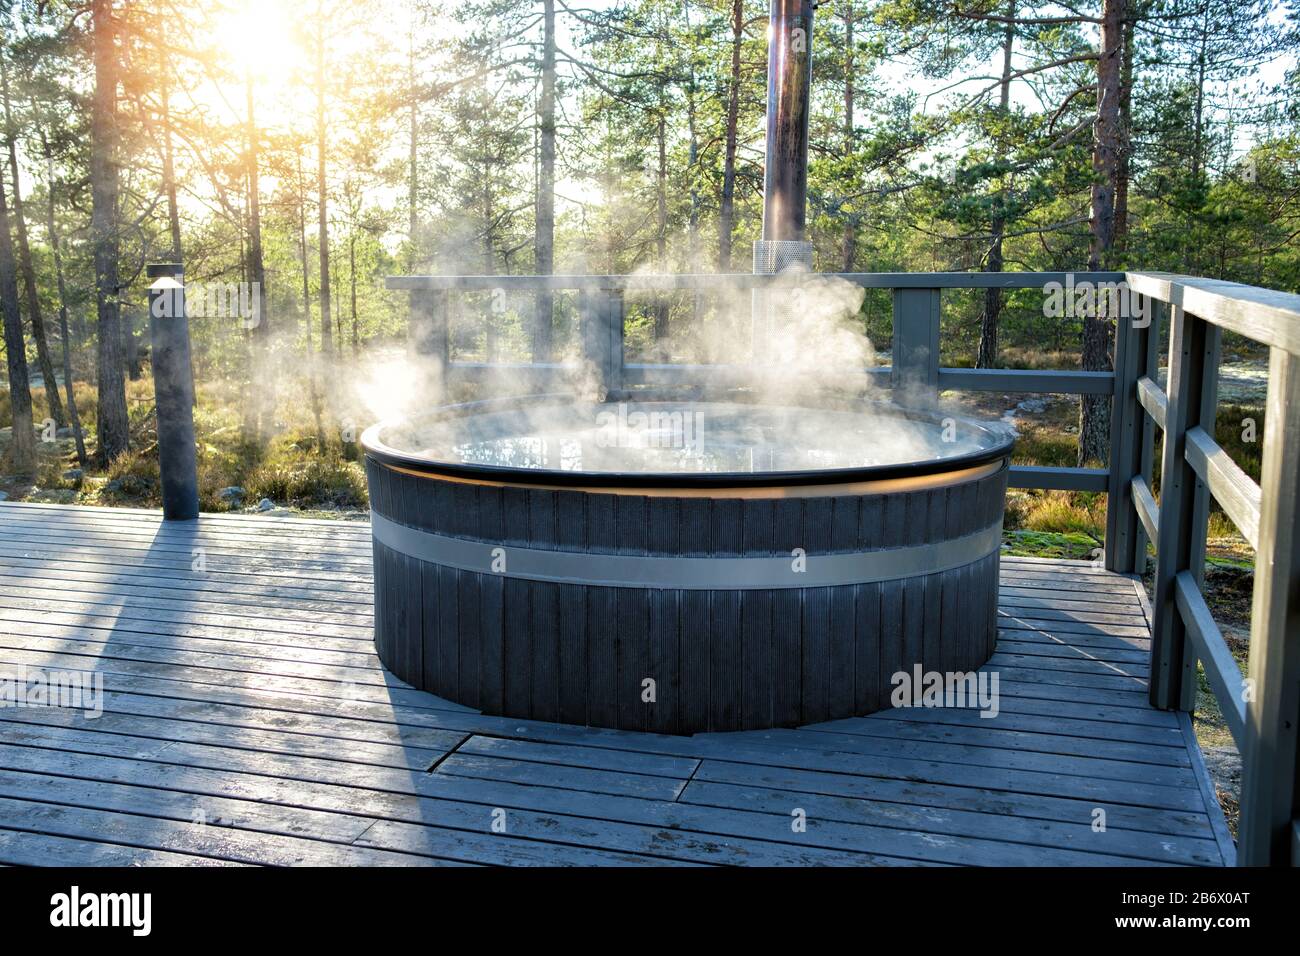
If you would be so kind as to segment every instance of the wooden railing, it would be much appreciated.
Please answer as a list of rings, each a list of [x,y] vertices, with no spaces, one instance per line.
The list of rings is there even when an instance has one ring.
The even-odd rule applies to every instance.
[[[1238,860],[1247,865],[1300,863],[1300,787],[1297,783],[1297,727],[1300,723],[1300,296],[1218,281],[1149,273],[886,273],[839,275],[867,289],[891,289],[893,300],[892,367],[868,370],[882,385],[977,391],[1103,395],[1112,397],[1110,456],[1108,468],[1012,467],[1011,487],[1107,492],[1105,565],[1116,572],[1143,573],[1149,542],[1156,546],[1150,697],[1155,707],[1193,710],[1199,659],[1244,759]],[[411,346],[445,369],[445,381],[509,374],[528,384],[544,385],[572,374],[572,367],[553,363],[452,362],[449,351],[447,297],[454,292],[578,292],[582,362],[608,390],[643,384],[743,385],[752,374],[748,366],[643,364],[624,361],[624,302],[628,292],[755,290],[794,287],[809,277],[742,275],[633,276],[427,276],[390,278],[387,286],[411,292]],[[1068,282],[1123,283],[1138,296],[1138,309],[1116,317],[1114,372],[967,369],[941,365],[941,298],[943,289],[1040,289]],[[1262,481],[1256,486],[1214,440],[1220,337],[1224,329],[1269,346],[1271,357],[1264,426]],[[1248,677],[1244,680],[1201,594],[1210,500],[1214,498],[1256,551]],[[1152,482],[1155,428],[1164,432],[1159,500]],[[1169,333],[1168,390],[1158,384],[1161,334]]]
[[[1300,791],[1297,787],[1297,728],[1300,712],[1300,297],[1226,282],[1159,274],[1129,273],[1128,286],[1144,298],[1144,316],[1117,323],[1116,374],[1121,386],[1113,417],[1107,562],[1118,571],[1141,572],[1149,540],[1156,545],[1150,697],[1155,707],[1192,711],[1196,700],[1198,659],[1243,757],[1243,774],[1238,859],[1243,865],[1300,864]],[[1264,415],[1261,481],[1256,485],[1214,440],[1221,338],[1226,329],[1269,347],[1270,361]],[[1256,552],[1248,673],[1244,680],[1202,593],[1209,506],[1213,498]],[[1164,432],[1158,504],[1152,492],[1154,428]],[[1157,380],[1160,343],[1168,333],[1168,385],[1162,390]]]
[[[623,321],[626,294],[692,290],[700,293],[792,288],[806,281],[827,276],[708,275],[600,276],[431,276],[389,278],[387,287],[411,293],[411,343],[416,352],[444,365],[447,381],[479,380],[504,373],[529,384],[544,385],[573,374],[574,368],[552,362],[526,363],[459,362],[450,360],[448,329],[448,297],[452,292],[535,293],[543,290],[577,292],[579,301],[581,349],[585,367],[596,370],[599,384],[610,390],[637,385],[707,384],[717,388],[743,385],[755,376],[750,365],[689,365],[624,362]],[[892,366],[866,370],[883,386],[905,385],[968,391],[1115,395],[1117,381],[1113,372],[970,369],[940,365],[941,290],[946,289],[1039,289],[1051,282],[1066,283],[1067,273],[869,273],[837,275],[864,288],[892,290],[893,302]],[[1108,491],[1108,473],[1105,469],[1014,466],[1011,475],[1012,487],[1093,491]],[[1077,273],[1074,282],[1122,283],[1124,273]]]

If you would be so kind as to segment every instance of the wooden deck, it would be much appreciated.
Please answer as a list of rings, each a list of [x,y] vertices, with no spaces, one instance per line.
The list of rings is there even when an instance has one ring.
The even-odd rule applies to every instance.
[[[1148,616],[1137,582],[1084,564],[1007,558],[1002,568],[1001,641],[989,667],[1000,675],[1000,714],[990,720],[969,709],[906,709],[792,730],[668,737],[493,718],[408,688],[381,669],[373,652],[369,533],[366,523],[207,515],[195,525],[167,524],[154,512],[4,504],[0,508],[0,670],[99,671],[105,684],[103,716],[49,707],[0,707],[0,862],[15,864],[729,864],[1224,865],[1234,851],[1186,717],[1147,706]]]

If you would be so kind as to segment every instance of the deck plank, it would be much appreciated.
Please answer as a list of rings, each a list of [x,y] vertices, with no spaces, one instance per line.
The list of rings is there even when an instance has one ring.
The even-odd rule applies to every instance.
[[[537,864],[984,865],[1224,865],[1233,851],[1194,739],[1175,714],[1152,710],[1145,700],[1148,616],[1132,580],[1083,563],[1004,556],[997,653],[986,667],[1000,677],[997,717],[963,709],[901,708],[786,730],[677,737],[500,718],[415,691],[381,670],[370,639],[374,615],[367,523],[245,515],[206,515],[194,524],[164,524],[156,511],[2,503],[0,507],[0,673],[20,667],[95,672],[104,680],[103,716],[50,708],[0,708],[0,863],[294,865]],[[1104,833],[1091,826],[1097,809],[1107,813]],[[795,810],[808,818],[802,832],[790,825]],[[193,567],[200,548],[207,569]]]

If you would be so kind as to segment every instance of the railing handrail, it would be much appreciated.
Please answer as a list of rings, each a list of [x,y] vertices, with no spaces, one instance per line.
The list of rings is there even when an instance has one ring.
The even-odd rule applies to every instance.
[[[1014,289],[1032,289],[1054,282],[1065,283],[1068,279],[1115,283],[1124,281],[1127,273],[1111,271],[1087,272],[970,272],[950,271],[919,273],[811,273],[790,272],[771,275],[748,273],[712,273],[521,275],[423,275],[386,277],[386,287],[391,290],[410,291],[456,290],[461,291],[551,291],[616,289],[630,291],[662,291],[729,288],[744,290],[760,288],[797,286],[803,283],[834,277],[871,289],[991,288]]]
[[[1267,346],[1281,348],[1292,354],[1300,354],[1300,295],[1227,281],[1156,272],[1127,272],[1127,283],[1134,292],[1185,310],[1202,320]]]

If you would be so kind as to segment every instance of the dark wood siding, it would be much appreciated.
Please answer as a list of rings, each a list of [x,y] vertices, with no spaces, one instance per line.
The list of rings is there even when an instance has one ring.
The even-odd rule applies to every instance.
[[[800,725],[869,713],[890,704],[891,676],[920,664],[926,671],[971,671],[983,664],[995,650],[998,554],[942,572],[872,584],[765,590],[666,590],[553,584],[433,566],[376,544],[376,649],[381,659],[401,679],[446,698],[504,716],[681,734]],[[512,547],[657,556],[736,557],[836,554],[930,543],[966,535],[1001,520],[1007,471],[958,485],[892,494],[759,499],[639,496],[465,484],[400,473],[366,460],[374,511],[407,527]],[[654,681],[654,701],[643,700],[647,679]]]

